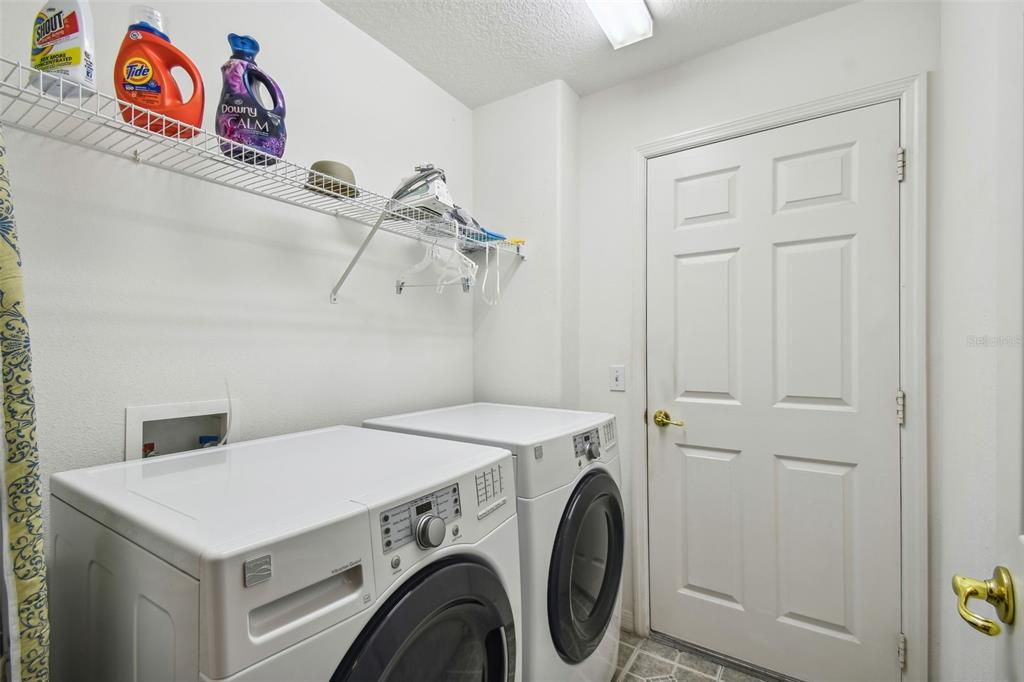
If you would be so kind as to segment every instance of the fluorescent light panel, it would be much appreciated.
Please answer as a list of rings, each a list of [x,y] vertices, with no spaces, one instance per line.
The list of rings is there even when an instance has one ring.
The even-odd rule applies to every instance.
[[[653,36],[653,20],[644,0],[585,0],[615,50]]]

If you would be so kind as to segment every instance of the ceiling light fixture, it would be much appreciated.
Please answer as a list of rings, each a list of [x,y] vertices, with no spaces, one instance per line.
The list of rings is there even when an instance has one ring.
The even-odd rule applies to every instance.
[[[653,36],[653,20],[644,0],[585,0],[588,6],[614,48],[618,49]]]

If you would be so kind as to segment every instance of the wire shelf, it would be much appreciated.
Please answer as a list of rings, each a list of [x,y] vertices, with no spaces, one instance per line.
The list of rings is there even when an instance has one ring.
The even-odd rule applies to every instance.
[[[449,243],[466,253],[494,247],[522,258],[521,243],[488,239],[486,233],[358,186],[353,185],[218,136],[210,132],[134,106],[110,96],[0,57],[0,122],[16,128],[107,153],[324,214],[355,221],[373,228],[332,294],[332,300],[376,229],[427,243]]]

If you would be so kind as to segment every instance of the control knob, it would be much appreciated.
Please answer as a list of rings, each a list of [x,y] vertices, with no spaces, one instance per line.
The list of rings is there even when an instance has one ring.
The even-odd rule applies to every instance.
[[[585,453],[588,460],[594,460],[600,458],[600,448],[597,442],[589,442],[586,447]]]
[[[416,527],[416,541],[420,548],[425,549],[434,548],[440,546],[444,539],[446,534],[446,525],[443,519],[436,515],[430,514],[426,514],[418,520]]]

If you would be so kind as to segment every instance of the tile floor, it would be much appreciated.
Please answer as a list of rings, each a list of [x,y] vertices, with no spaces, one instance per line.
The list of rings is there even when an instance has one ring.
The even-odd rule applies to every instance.
[[[708,682],[714,680],[725,682],[760,682],[759,679],[740,671],[725,667],[700,655],[687,651],[683,651],[653,640],[641,638],[632,633],[623,631],[621,637],[616,682]]]

